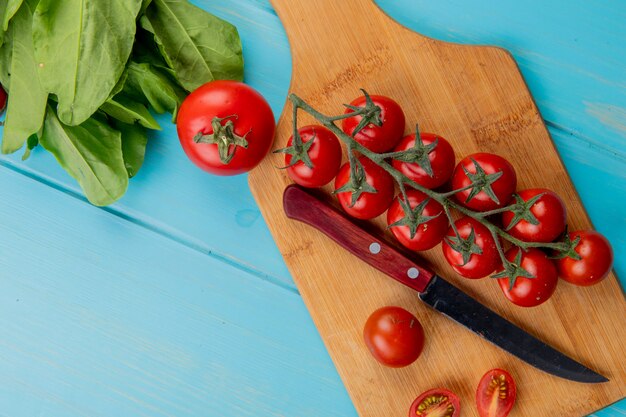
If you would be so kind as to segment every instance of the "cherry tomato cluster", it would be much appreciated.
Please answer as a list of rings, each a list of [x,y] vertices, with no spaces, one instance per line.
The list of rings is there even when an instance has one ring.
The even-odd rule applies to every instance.
[[[399,104],[386,96],[368,95],[365,91],[363,96],[351,101],[342,115],[328,119],[332,124],[306,126],[297,130],[283,150],[287,172],[296,183],[306,187],[322,187],[334,179],[334,192],[343,210],[357,219],[372,219],[386,212],[387,225],[395,238],[408,249],[418,251],[430,250],[441,242],[444,257],[457,273],[469,279],[483,278],[493,273],[507,299],[520,306],[536,306],[546,301],[555,291],[559,277],[571,283],[583,286],[595,284],[605,278],[611,270],[613,257],[611,246],[602,235],[593,231],[566,232],[566,206],[561,198],[551,190],[540,188],[517,190],[517,175],[511,163],[501,156],[483,152],[469,155],[456,164],[454,150],[449,141],[438,134],[419,132],[405,136],[405,116]],[[338,137],[328,128],[332,128],[349,143],[348,161],[341,166],[342,151]],[[450,208],[457,208],[464,216],[451,223]],[[341,131],[334,125],[334,121],[341,121]],[[396,196],[396,183],[401,190]]]

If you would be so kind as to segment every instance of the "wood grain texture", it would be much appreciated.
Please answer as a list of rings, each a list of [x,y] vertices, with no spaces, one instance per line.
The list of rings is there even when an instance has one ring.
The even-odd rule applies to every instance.
[[[278,245],[360,415],[372,416],[402,416],[415,395],[433,386],[445,386],[461,394],[463,404],[472,404],[474,386],[485,371],[496,366],[510,369],[518,381],[520,398],[559,398],[558,402],[521,401],[515,410],[518,416],[584,415],[624,397],[626,390],[626,366],[624,362],[626,323],[614,317],[623,317],[626,305],[615,275],[602,284],[584,291],[563,283],[549,303],[532,309],[520,309],[506,303],[494,283],[461,281],[445,263],[438,248],[425,254],[441,273],[452,278],[461,288],[552,345],[611,378],[608,384],[591,386],[557,379],[523,364],[416,302],[416,294],[380,276],[379,272],[357,260],[318,232],[290,222],[283,213],[280,198],[289,178],[273,167],[281,164],[281,157],[276,155],[251,174],[249,183]],[[569,226],[575,229],[591,225],[514,61],[506,50],[490,47],[470,47],[440,42],[415,34],[392,21],[368,0],[321,1],[272,0],[291,42],[294,66],[291,89],[325,114],[341,113],[341,103],[349,102],[362,86],[372,93],[394,97],[404,108],[410,124],[418,121],[424,131],[436,132],[447,138],[460,156],[480,150],[501,154],[518,168],[520,188],[542,185],[561,194],[569,210]],[[400,305],[417,313],[427,331],[428,343],[419,362],[403,370],[384,369],[371,359],[361,340],[361,327],[372,310],[387,304]],[[290,135],[290,111],[285,112],[279,123],[276,148]],[[466,405],[464,415],[477,415],[474,408]],[[303,116],[301,124],[312,121]],[[586,343],[592,333],[594,343]]]

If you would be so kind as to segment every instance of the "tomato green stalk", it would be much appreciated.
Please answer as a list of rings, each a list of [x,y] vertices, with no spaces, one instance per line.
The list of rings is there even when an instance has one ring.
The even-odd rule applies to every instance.
[[[545,243],[541,242],[526,242],[516,238],[488,220],[487,216],[510,210],[519,210],[519,203],[487,212],[476,212],[457,203],[451,197],[462,191],[476,187],[473,183],[466,187],[448,192],[437,192],[424,187],[394,168],[386,159],[398,156],[397,153],[375,153],[359,143],[352,137],[347,134],[334,123],[346,116],[329,116],[319,112],[295,94],[290,94],[289,99],[294,107],[294,136],[297,132],[297,110],[301,109],[312,116],[323,125],[334,133],[340,140],[346,144],[350,163],[355,164],[354,151],[358,152],[389,173],[398,185],[404,199],[408,201],[406,194],[406,186],[409,186],[425,194],[442,205],[456,235],[459,236],[454,223],[450,208],[454,208],[463,215],[470,217],[482,224],[488,229],[494,238],[505,272],[514,272],[519,276],[521,267],[513,262],[508,261],[505,256],[504,250],[499,240],[501,238],[526,251],[531,248],[541,248],[554,250],[558,252],[565,253],[572,250],[572,243],[564,242]],[[363,107],[354,109],[350,116],[363,116],[372,112],[370,108]],[[407,214],[412,219],[413,215],[410,210]],[[516,276],[511,276],[512,280],[516,280]]]

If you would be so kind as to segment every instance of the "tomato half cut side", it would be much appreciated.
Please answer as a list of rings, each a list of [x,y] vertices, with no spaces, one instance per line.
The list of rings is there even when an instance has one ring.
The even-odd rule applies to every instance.
[[[476,403],[480,417],[504,417],[508,416],[515,403],[516,397],[516,385],[512,377],[507,371],[500,369],[492,369],[485,374],[481,379],[476,392]]]
[[[425,392],[418,396],[412,404],[409,411],[409,417],[460,417],[460,401],[458,396],[449,390],[442,388],[436,388]]]

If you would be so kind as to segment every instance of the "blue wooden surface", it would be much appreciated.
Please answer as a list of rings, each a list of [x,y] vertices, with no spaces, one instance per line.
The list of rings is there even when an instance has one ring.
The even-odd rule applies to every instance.
[[[37,150],[27,163],[19,162],[19,156],[0,157],[0,416],[356,416],[355,412],[249,192],[245,177],[219,178],[208,176],[188,163],[177,142],[174,127],[161,117],[164,130],[153,136],[144,168],[132,182],[128,194],[118,203],[102,210],[88,204],[73,181],[58,167],[51,156]],[[525,75],[568,170],[597,229],[609,237],[617,255],[626,251],[626,219],[622,206],[626,201],[626,67],[626,5],[620,0],[597,3],[577,1],[391,0],[378,0],[378,4],[398,21],[428,36],[457,42],[501,45],[512,51]],[[243,38],[246,63],[246,81],[268,98],[277,116],[281,112],[290,78],[290,50],[282,27],[267,0],[195,0],[196,4],[236,24]],[[596,413],[602,416],[626,415],[626,402]],[[626,258],[616,257],[616,273],[626,277]]]

